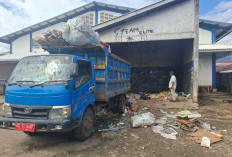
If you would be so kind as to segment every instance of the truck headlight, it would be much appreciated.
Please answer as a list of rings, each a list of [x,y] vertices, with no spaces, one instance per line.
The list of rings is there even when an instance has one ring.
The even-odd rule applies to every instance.
[[[8,117],[12,117],[12,112],[10,104],[6,103],[5,102],[2,106],[3,116]]]
[[[54,120],[59,120],[66,119],[71,117],[71,106],[60,107],[56,106],[58,107],[52,107],[54,108],[50,110],[49,115],[49,119]]]

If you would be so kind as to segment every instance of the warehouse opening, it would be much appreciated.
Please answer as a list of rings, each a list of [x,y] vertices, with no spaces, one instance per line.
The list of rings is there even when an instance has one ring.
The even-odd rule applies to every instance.
[[[132,87],[131,88],[132,92],[159,92],[168,90],[168,83],[170,78],[169,73],[170,71],[174,71],[177,79],[177,91],[187,93],[191,93],[193,84],[192,78],[193,72],[193,62],[192,58],[193,54],[193,39],[182,39],[180,40],[170,40],[154,41],[132,42],[111,43],[112,52],[120,57],[125,59],[131,62],[131,83]]]

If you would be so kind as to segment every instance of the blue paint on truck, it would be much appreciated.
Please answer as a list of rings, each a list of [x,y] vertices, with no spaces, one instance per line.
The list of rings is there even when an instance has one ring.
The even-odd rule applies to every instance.
[[[48,47],[44,49],[50,52],[50,55],[45,55],[31,56],[23,58],[17,65],[8,81],[5,92],[5,103],[3,106],[4,117],[0,117],[0,127],[7,129],[15,129],[16,124],[32,124],[36,126],[33,132],[70,131],[74,131],[77,139],[83,140],[90,136],[84,132],[89,132],[94,123],[84,124],[94,119],[94,115],[103,107],[116,111],[123,112],[125,100],[125,93],[130,90],[130,63],[114,55],[108,51],[106,47],[97,46],[89,48],[67,47]],[[83,129],[89,127],[88,131]],[[117,102],[116,104],[112,102]]]

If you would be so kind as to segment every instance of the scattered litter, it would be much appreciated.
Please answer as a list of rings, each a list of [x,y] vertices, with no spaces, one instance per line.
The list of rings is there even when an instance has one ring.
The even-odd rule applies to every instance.
[[[162,117],[161,119],[157,119],[155,122],[157,123],[155,124],[166,124],[166,119],[165,121]]]
[[[201,114],[200,114],[196,112],[192,112],[189,110],[184,110],[179,112],[175,115],[178,117],[185,118],[185,117],[192,118],[197,118],[201,117]]]
[[[131,109],[133,112],[137,112],[137,111],[139,107],[139,105],[133,104],[131,104]]]
[[[135,139],[139,139],[139,136],[135,135],[136,134],[131,134],[132,137],[135,137]]]
[[[207,130],[212,130],[210,128],[210,124],[208,124],[204,122],[203,122],[201,126],[202,129]]]
[[[206,147],[210,148],[210,139],[207,137],[202,137],[201,145],[202,147]]]
[[[198,132],[192,133],[190,134],[191,138],[189,138],[195,142],[200,144],[202,140],[202,137],[206,137],[210,139],[211,144],[214,143],[221,141],[222,141],[222,137],[224,136],[219,133],[215,131],[212,131],[200,129],[201,130],[196,131]]]
[[[122,127],[114,127],[107,129],[98,130],[98,132],[112,131],[123,129],[128,128],[128,126],[124,126]]]
[[[147,125],[151,125],[155,123],[155,119],[153,114],[149,112],[145,113],[144,113],[137,115],[136,115],[132,117],[131,118],[132,123],[132,127],[137,127]]]
[[[222,130],[223,132],[227,132],[227,130]]]
[[[163,125],[156,125],[158,126],[153,126],[152,130],[153,130],[154,133],[158,133],[162,136],[168,139],[176,139],[177,132],[173,129],[169,127],[167,128],[163,128]]]
[[[200,121],[196,118],[191,119],[185,118],[178,118],[178,116],[175,120],[175,123],[172,125],[176,126],[180,126],[180,128],[185,129],[183,130],[195,132],[199,125],[200,125]]]
[[[214,126],[212,126],[212,130],[216,130],[218,129]]]

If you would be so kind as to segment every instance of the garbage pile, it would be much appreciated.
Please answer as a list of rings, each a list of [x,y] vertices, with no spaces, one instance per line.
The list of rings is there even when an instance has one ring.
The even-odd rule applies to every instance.
[[[35,37],[35,39],[34,40],[43,46],[65,46],[72,45],[79,46],[92,45],[96,45],[100,44],[100,41],[98,33],[95,32],[83,19],[79,18],[74,18],[76,19],[69,19],[65,25],[63,26],[62,31],[54,29],[52,30],[50,30],[43,35],[43,37],[39,36]]]
[[[163,137],[167,139],[176,140],[179,134],[186,133],[189,137],[187,138],[199,144],[204,148],[209,148],[216,147],[212,144],[223,140],[223,136],[220,132],[216,131],[216,127],[211,128],[209,123],[202,121],[201,116],[198,112],[189,110],[183,110],[176,113],[172,112],[169,113],[161,109],[156,111],[160,111],[161,115],[157,114],[159,117],[153,114],[152,111],[151,106],[139,106],[136,101],[141,98],[141,94],[137,94],[132,97],[130,97],[129,101],[126,105],[125,113],[121,115],[117,114],[109,113],[106,114],[109,121],[102,121],[101,124],[98,124],[98,129],[94,130],[98,132],[112,131],[129,128],[135,130],[145,129],[146,133],[147,132],[158,134]],[[139,136],[132,132],[131,136],[138,140]]]

